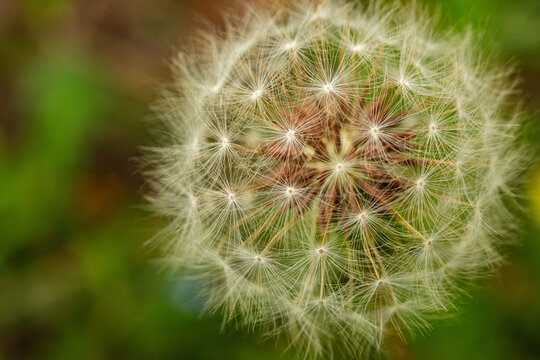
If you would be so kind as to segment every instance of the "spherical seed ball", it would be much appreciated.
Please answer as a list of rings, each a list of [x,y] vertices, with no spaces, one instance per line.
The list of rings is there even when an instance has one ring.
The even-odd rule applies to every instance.
[[[234,19],[224,33],[205,33],[198,44],[174,59],[175,79],[155,108],[167,127],[164,144],[148,151],[148,178],[153,190],[150,200],[156,211],[172,220],[162,235],[166,257],[173,265],[188,268],[204,286],[209,309],[223,311],[226,320],[234,320],[249,329],[260,326],[272,335],[287,334],[294,345],[311,355],[330,356],[336,349],[357,357],[382,346],[385,334],[427,327],[426,317],[448,311],[461,285],[479,276],[500,260],[498,245],[508,232],[511,217],[503,200],[512,196],[511,182],[522,166],[522,153],[513,143],[519,119],[514,107],[505,103],[513,88],[507,71],[491,66],[477,54],[471,36],[437,32],[425,13],[410,6],[372,4],[362,9],[337,1],[301,2],[291,7]]]

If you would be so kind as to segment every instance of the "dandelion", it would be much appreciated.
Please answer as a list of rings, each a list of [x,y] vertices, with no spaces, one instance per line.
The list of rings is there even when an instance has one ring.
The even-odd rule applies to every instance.
[[[236,19],[223,35],[205,35],[196,54],[182,56],[174,64],[177,76],[172,87],[168,87],[157,109],[167,128],[165,144],[148,152],[147,175],[153,191],[150,199],[155,211],[171,219],[171,225],[162,234],[166,260],[190,270],[204,286],[209,311],[221,310],[226,321],[234,321],[247,329],[260,328],[275,336],[286,334],[293,345],[308,356],[329,358],[336,350],[357,359],[384,347],[387,334],[424,330],[429,326],[427,319],[451,309],[459,289],[500,262],[499,244],[510,235],[514,223],[505,200],[514,197],[512,181],[524,165],[523,151],[513,144],[521,117],[506,99],[514,87],[509,72],[486,64],[489,60],[475,54],[473,36],[433,32],[435,27],[424,11],[394,3],[383,5],[376,1],[362,8],[331,0],[314,3],[305,0],[273,14],[254,10],[252,18]]]

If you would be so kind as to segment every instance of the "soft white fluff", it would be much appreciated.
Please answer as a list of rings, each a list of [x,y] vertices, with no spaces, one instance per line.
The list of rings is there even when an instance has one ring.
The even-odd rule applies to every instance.
[[[174,59],[175,82],[165,89],[156,109],[166,127],[162,146],[148,149],[146,172],[153,191],[149,197],[155,211],[171,219],[171,224],[158,238],[163,240],[166,258],[172,265],[187,267],[204,285],[209,310],[222,309],[226,321],[233,320],[247,328],[262,327],[272,335],[287,334],[292,344],[311,356],[331,356],[336,349],[355,357],[380,348],[386,332],[427,328],[426,317],[449,310],[462,285],[477,277],[500,260],[498,246],[512,228],[513,221],[503,200],[514,195],[511,182],[523,165],[522,152],[513,144],[519,121],[517,111],[505,101],[515,87],[508,70],[491,67],[475,47],[471,34],[437,33],[427,15],[411,3],[382,5],[374,2],[360,9],[337,1],[318,2],[301,1],[290,8],[261,13],[254,9],[242,18],[228,17],[230,24],[223,33],[205,32],[191,49]]]

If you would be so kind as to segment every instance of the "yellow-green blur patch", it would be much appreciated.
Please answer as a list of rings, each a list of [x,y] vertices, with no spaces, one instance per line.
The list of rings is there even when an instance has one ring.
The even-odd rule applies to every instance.
[[[537,168],[533,176],[531,183],[529,193],[530,191],[531,209],[531,217],[536,220],[537,223],[540,224],[540,168]]]

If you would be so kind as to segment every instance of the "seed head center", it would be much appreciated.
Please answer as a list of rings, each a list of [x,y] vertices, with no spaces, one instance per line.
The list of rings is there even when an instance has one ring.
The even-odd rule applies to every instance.
[[[293,130],[289,130],[286,134],[287,139],[290,140],[294,139],[295,137],[295,131]]]
[[[258,99],[262,94],[262,90],[261,89],[257,89],[256,92],[255,90],[251,96],[251,99],[256,100],[254,99]]]
[[[296,43],[295,41],[291,41],[291,42],[285,44],[285,49],[290,50],[294,49],[296,47]]]
[[[330,83],[323,85],[323,91],[327,94],[331,93],[333,91],[333,87],[332,84],[328,84]]]
[[[351,49],[353,52],[357,52],[358,53],[362,51],[365,47],[365,45],[363,44],[356,44],[352,46]]]
[[[403,87],[409,87],[410,84],[406,79],[402,78],[399,80],[399,84]]]

